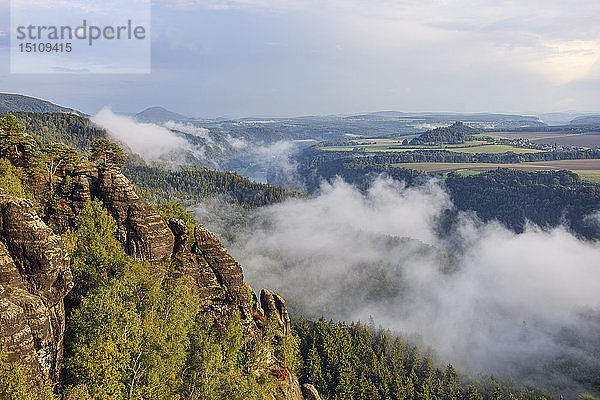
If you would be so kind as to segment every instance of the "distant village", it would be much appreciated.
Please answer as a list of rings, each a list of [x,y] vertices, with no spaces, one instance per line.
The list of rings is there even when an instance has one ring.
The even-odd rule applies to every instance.
[[[588,147],[565,145],[551,144],[533,143],[530,139],[524,138],[511,139],[491,137],[485,137],[485,140],[491,143],[496,144],[509,145],[521,148],[533,149],[537,150],[546,151],[592,151],[597,149],[597,146],[592,148]]]

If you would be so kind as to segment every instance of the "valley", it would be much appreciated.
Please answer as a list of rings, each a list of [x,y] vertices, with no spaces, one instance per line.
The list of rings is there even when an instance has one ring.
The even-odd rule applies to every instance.
[[[600,400],[600,49],[598,0],[544,1],[137,0],[133,1],[0,0],[0,400]],[[28,26],[50,35],[22,35]]]
[[[596,151],[572,141],[551,150],[535,149],[534,139],[542,133],[506,135],[451,121],[420,132],[412,119],[385,121],[385,125],[402,124],[402,135],[378,136],[382,129],[369,117],[322,117],[229,121],[199,120],[164,110],[153,110],[141,120],[112,113],[89,118],[76,114],[13,112],[37,150],[49,151],[56,141],[97,156],[80,156],[57,170],[51,186],[41,184],[37,161],[4,161],[0,163],[2,196],[13,207],[6,194],[30,197],[41,220],[67,244],[74,285],[66,298],[65,365],[63,398],[71,400],[83,389],[94,398],[114,389],[95,379],[95,354],[86,343],[96,334],[96,346],[115,346],[126,354],[139,346],[146,369],[136,387],[162,397],[161,393],[217,393],[221,396],[261,398],[294,399],[294,393],[316,391],[333,399],[342,394],[354,398],[368,391],[370,398],[397,398],[430,390],[488,399],[500,392],[526,399],[597,395],[599,360],[584,355],[593,353],[599,344],[593,334],[600,321],[586,306],[595,302],[594,260],[600,227],[593,218],[600,208],[600,185],[593,183],[600,166]],[[132,308],[131,321],[144,321],[126,346],[117,337],[123,328],[117,314],[97,314],[102,308],[115,306]],[[165,360],[190,369],[185,378],[152,383],[165,365],[151,360],[170,346],[181,346]],[[107,165],[102,155],[112,139],[123,147],[123,164]],[[197,343],[237,354],[237,361],[219,357],[203,365],[207,349]],[[158,151],[141,146],[136,132],[148,134],[165,145]],[[130,285],[153,288],[135,301],[124,296]],[[193,377],[214,368],[219,371],[210,387]],[[543,277],[541,287],[530,278],[544,267],[561,278]],[[177,305],[176,315],[162,314],[161,297]],[[173,333],[153,318],[171,318]],[[273,358],[256,359],[262,348],[274,352]],[[11,349],[8,360],[0,368],[8,368],[17,357]],[[224,379],[237,382],[229,388],[215,384]],[[264,324],[267,319],[280,328],[274,333]],[[551,315],[540,298],[555,305]],[[145,275],[151,266],[158,266],[157,275]],[[19,254],[10,249],[10,258],[19,261]],[[36,376],[33,369],[24,369],[25,376]],[[252,288],[262,288],[259,301]],[[565,265],[571,265],[568,275],[561,272]],[[564,291],[577,285],[584,290]],[[10,243],[12,233],[0,240]],[[33,151],[31,160],[42,155]]]

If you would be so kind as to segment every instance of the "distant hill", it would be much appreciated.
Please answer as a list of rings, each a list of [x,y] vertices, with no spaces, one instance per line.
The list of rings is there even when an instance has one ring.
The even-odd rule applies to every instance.
[[[190,120],[191,118],[172,111],[166,109],[162,107],[157,106],[148,108],[136,114],[135,116],[139,121],[153,123],[161,123],[171,121],[181,121]]]
[[[23,112],[54,113],[72,113],[82,115],[84,114],[76,110],[60,106],[47,101],[32,97],[16,94],[12,94],[0,93],[0,114],[10,112],[22,111]]]
[[[380,111],[370,113],[346,116],[345,119],[366,119],[389,118],[401,118],[420,119],[430,121],[459,121],[457,120],[476,122],[513,122],[518,121],[539,124],[540,122],[538,116],[531,116],[511,114],[479,113],[442,113],[428,112],[416,113],[392,111]]]
[[[462,121],[467,125],[480,130],[507,129],[526,127],[540,127],[547,126],[536,116],[505,114],[477,113],[436,113],[432,112],[412,113],[392,111],[381,111],[370,113],[360,114],[341,117],[341,120],[355,124],[359,123],[371,127],[383,128],[386,132],[386,136],[399,136],[421,132],[423,128],[430,129],[451,124],[458,121]],[[373,135],[363,135],[366,136],[375,136]]]
[[[419,145],[428,144],[432,145],[447,144],[458,144],[463,143],[472,135],[479,133],[478,131],[460,122],[457,122],[450,126],[438,128],[430,130],[416,138],[412,139],[410,143],[412,145]]]
[[[570,123],[574,125],[583,125],[600,124],[600,114],[595,114],[597,115],[587,115],[578,117],[573,119]]]

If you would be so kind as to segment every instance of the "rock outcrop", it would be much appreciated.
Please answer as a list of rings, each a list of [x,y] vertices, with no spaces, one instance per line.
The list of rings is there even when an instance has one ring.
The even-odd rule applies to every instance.
[[[198,228],[192,235],[183,221],[175,219],[171,221],[169,225],[175,236],[175,242],[172,259],[179,278],[186,280],[195,287],[199,296],[201,312],[211,314],[215,317],[223,318],[235,311],[240,312],[244,318],[249,313],[247,304],[237,302],[234,293],[240,293],[239,280],[244,281],[241,277],[241,267],[238,271],[223,247],[215,239]],[[246,291],[243,295],[248,296]]]
[[[167,226],[156,210],[145,202],[137,192],[134,186],[119,171],[108,169],[99,169],[97,178],[92,177],[90,184],[82,183],[79,192],[82,198],[100,197],[121,228],[121,240],[129,253],[156,263],[164,263],[172,261],[179,278],[183,279],[195,287],[199,296],[201,312],[209,314],[218,319],[226,318],[235,312],[239,313],[246,327],[248,334],[258,336],[267,319],[274,318],[277,324],[279,337],[291,336],[291,322],[283,298],[269,290],[262,290],[260,304],[251,288],[244,280],[242,267],[228,252],[215,235],[202,227],[195,227],[192,233],[183,220],[172,219]],[[269,366],[265,369],[281,374],[280,380],[273,395],[276,400],[305,400],[296,376],[290,373],[286,366],[269,354],[264,361]],[[90,196],[87,195],[86,186],[90,187]]]
[[[73,284],[67,252],[63,240],[44,224],[35,211],[31,201],[0,195],[0,352],[6,354],[9,361],[19,361],[32,384],[36,384],[44,380],[57,378],[62,359],[65,324],[64,298],[71,289]]]
[[[80,177],[75,191],[78,197],[77,201],[93,198],[99,198],[116,221],[120,240],[123,244],[125,251],[130,255],[145,259],[154,264],[163,264],[169,262],[174,244],[174,236],[169,228],[155,208],[148,204],[138,192],[136,187],[117,169],[113,167],[100,167],[95,171],[89,171],[89,177]]]
[[[302,390],[299,384],[298,379],[295,375],[287,374],[284,380],[278,384],[273,395],[276,400],[305,400]]]
[[[99,167],[89,164],[79,169],[73,179],[73,213],[81,212],[88,200],[99,198],[118,225],[118,237],[128,254],[143,259],[194,286],[198,294],[201,312],[209,314],[218,319],[226,319],[234,313],[239,313],[249,335],[261,340],[262,330],[268,320],[275,320],[278,328],[277,335],[283,338],[291,334],[291,323],[283,298],[268,290],[262,290],[259,301],[249,285],[244,280],[242,267],[228,252],[215,235],[202,227],[195,227],[192,233],[183,220],[173,219],[167,225],[156,209],[145,201],[138,191],[119,170],[109,167]],[[48,378],[56,380],[61,363],[65,322],[64,298],[73,285],[66,248],[60,237],[54,234],[36,214],[30,201],[0,195],[0,351],[8,354],[9,361],[18,361],[25,369],[33,386]],[[262,372],[274,375],[279,380],[272,398],[278,400],[304,400],[305,396],[296,376],[270,353],[266,351]]]
[[[282,297],[271,291],[264,288],[261,292],[260,299],[261,305],[267,320],[272,319],[276,321],[278,328],[278,333],[281,337],[285,337],[291,335],[291,321],[289,315],[285,306],[285,302]]]

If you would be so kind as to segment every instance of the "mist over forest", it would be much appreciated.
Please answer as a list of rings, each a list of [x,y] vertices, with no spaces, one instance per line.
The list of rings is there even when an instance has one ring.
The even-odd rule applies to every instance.
[[[0,378],[1,400],[600,400],[600,76],[599,1],[385,0],[151,0],[91,2],[87,0],[0,1]]]
[[[450,362],[473,375],[490,375],[522,385],[532,385],[554,393],[574,393],[586,387],[600,367],[598,355],[600,320],[599,242],[576,235],[567,224],[541,227],[527,220],[521,233],[496,220],[482,221],[475,212],[456,209],[444,179],[423,175],[409,183],[383,172],[358,187],[339,178],[324,180],[311,196],[292,197],[277,204],[248,210],[222,194],[189,206],[196,220],[220,236],[233,256],[242,264],[247,281],[255,288],[270,288],[285,294],[288,308],[294,317],[371,322],[432,351],[440,365]],[[315,142],[310,139],[266,142],[229,134],[216,138],[213,130],[189,122],[144,123],[104,110],[93,119],[152,165],[162,165],[174,169],[205,159],[221,170],[231,166],[253,180],[284,185],[300,191],[305,190],[305,178],[298,169],[298,152]],[[165,144],[145,148],[144,138],[149,132]],[[209,156],[212,147],[229,153],[219,162]],[[589,226],[600,224],[598,214],[592,212],[583,218]],[[451,229],[442,229],[448,215],[454,215]],[[189,140],[189,134],[203,141]]]
[[[600,244],[579,240],[563,227],[544,230],[530,223],[524,233],[516,234],[498,223],[483,223],[472,215],[461,213],[460,224],[453,237],[438,236],[436,226],[442,212],[453,207],[441,181],[431,179],[420,186],[408,188],[400,182],[380,177],[365,194],[341,180],[322,186],[319,194],[310,199],[291,199],[256,211],[245,225],[223,226],[224,219],[214,220],[215,208],[205,204],[197,207],[196,217],[227,239],[226,245],[243,266],[248,280],[256,287],[270,287],[287,294],[288,305],[293,314],[314,318],[371,321],[432,349],[441,362],[450,362],[472,373],[482,373],[514,379],[522,384],[534,384],[550,390],[562,390],[579,386],[569,375],[571,368],[597,370],[600,365],[596,354],[600,321],[598,305],[600,286],[597,276]]]

